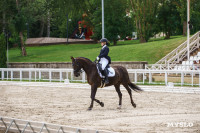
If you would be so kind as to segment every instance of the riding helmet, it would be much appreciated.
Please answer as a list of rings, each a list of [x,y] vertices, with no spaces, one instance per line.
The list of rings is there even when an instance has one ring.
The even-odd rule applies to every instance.
[[[100,41],[100,42],[104,42],[108,43],[108,40],[106,38],[102,38]]]

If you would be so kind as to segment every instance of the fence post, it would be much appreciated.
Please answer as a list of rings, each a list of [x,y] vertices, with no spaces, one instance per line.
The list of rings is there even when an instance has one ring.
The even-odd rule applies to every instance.
[[[35,69],[35,83],[37,79],[37,74]]]
[[[191,75],[192,77],[192,87],[193,85],[193,71]]]
[[[60,69],[60,83],[62,80],[62,71]]]
[[[184,74],[185,73],[181,72],[181,86],[183,86],[184,82]]]
[[[51,82],[52,79],[51,70],[49,70],[49,81]]]
[[[11,82],[13,79],[13,70],[11,70]]]
[[[71,81],[73,81],[73,69],[71,72]]]
[[[82,75],[82,82],[85,83],[85,72],[83,72]]]
[[[20,81],[22,81],[22,71],[20,69]]]
[[[153,83],[152,82],[152,75],[150,71],[149,72],[149,84]]]
[[[135,85],[137,82],[137,72],[135,70]]]
[[[33,71],[29,70],[29,81],[31,81],[31,76],[32,76],[31,72]]]
[[[41,79],[41,71],[39,69],[39,82]]]
[[[7,81],[9,78],[8,79],[9,74],[9,70],[7,70]]]
[[[167,87],[168,81],[168,75],[167,74],[169,73],[165,72],[165,84]]]
[[[2,70],[2,80],[4,80],[4,70]]]
[[[145,81],[145,75],[143,71],[143,85]]]

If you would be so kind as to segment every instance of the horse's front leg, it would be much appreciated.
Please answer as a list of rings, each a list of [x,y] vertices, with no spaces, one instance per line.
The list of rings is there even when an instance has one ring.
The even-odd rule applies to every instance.
[[[99,101],[98,99],[95,99],[95,97],[97,90],[97,86],[93,85],[91,87],[91,104],[89,108],[88,109],[88,110],[92,110],[94,101],[95,101],[101,105],[101,107],[104,107],[104,103]]]
[[[88,110],[92,110],[94,101],[95,100],[95,96],[97,91],[97,87],[95,85],[91,85],[91,103],[89,108],[88,109]]]

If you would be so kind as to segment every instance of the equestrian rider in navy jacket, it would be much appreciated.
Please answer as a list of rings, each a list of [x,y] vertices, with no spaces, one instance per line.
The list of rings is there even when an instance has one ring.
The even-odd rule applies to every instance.
[[[109,50],[108,46],[107,48],[108,40],[105,38],[104,38],[100,40],[102,48],[98,57],[97,55],[97,58],[96,58],[102,66],[102,70],[104,74],[105,78],[105,84],[108,84],[109,83],[108,78],[108,71],[109,70],[105,69],[107,65],[111,63],[111,60],[109,56],[108,57]]]

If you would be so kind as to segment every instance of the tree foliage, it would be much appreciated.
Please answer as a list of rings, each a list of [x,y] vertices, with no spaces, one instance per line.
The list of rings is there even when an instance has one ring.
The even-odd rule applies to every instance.
[[[9,31],[11,32],[10,42],[15,43],[23,44],[23,40],[25,40],[29,27],[29,37],[45,37],[49,35],[52,37],[60,37],[65,38],[67,35],[67,13],[71,20],[68,27],[69,37],[78,27],[78,21],[84,20],[89,27],[93,30],[93,39],[98,40],[102,38],[101,11],[101,0],[0,0],[0,13],[2,17],[0,17],[0,28],[2,32]],[[187,18],[187,0],[104,0],[105,24],[105,37],[116,45],[118,39],[125,39],[126,36],[131,36],[131,33],[137,31],[140,42],[146,42],[157,33],[161,32],[165,32],[167,39],[172,35],[181,34],[181,31],[184,35],[186,34]],[[200,29],[200,4],[199,0],[191,0],[191,22],[194,28],[190,30],[192,34],[196,32]],[[82,17],[83,13],[87,15],[87,17]]]
[[[152,35],[153,33],[153,25],[156,19],[157,8],[159,3],[158,0],[130,0],[130,4],[132,8],[134,17],[135,19],[137,31],[140,39],[140,43],[147,42]]]
[[[4,34],[0,34],[0,68],[6,68],[7,67],[6,60],[7,62],[6,53],[6,42]]]
[[[181,28],[180,23],[181,23],[179,14],[177,10],[175,4],[174,6],[173,1],[163,0],[162,0],[159,6],[158,11],[157,22],[156,24],[159,32],[162,31],[163,31],[163,34],[164,32],[166,36],[165,39],[169,39],[171,35],[175,34],[180,33],[180,30],[179,29]]]
[[[129,22],[132,20],[129,16],[125,16],[127,15],[126,9],[127,11],[128,5],[127,7],[126,1],[122,0],[106,0],[105,3],[104,17],[105,25],[105,37],[116,45],[119,38],[119,37],[123,39],[127,36],[131,36],[131,33],[133,29],[133,24]],[[102,18],[101,16],[102,12],[101,8],[97,8],[91,17],[92,23],[94,27],[94,34],[93,38],[98,39],[100,39],[102,36]],[[97,3],[99,4],[99,7],[101,7],[101,3]],[[113,4],[110,4],[111,3]],[[107,6],[108,5],[110,6]]]

